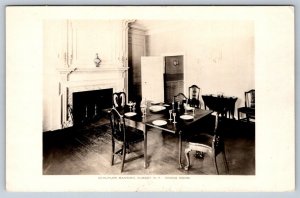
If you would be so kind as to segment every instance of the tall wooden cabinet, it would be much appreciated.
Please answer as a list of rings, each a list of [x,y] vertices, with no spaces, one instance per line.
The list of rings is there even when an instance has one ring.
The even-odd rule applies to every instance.
[[[146,41],[145,30],[139,27],[133,25],[129,27],[128,36],[128,68],[129,66],[128,75],[128,99],[130,100],[134,100],[134,98],[138,95],[142,95],[141,80],[141,57],[146,55],[145,43]]]
[[[154,56],[149,56],[146,52],[146,31],[142,28],[133,24],[129,26],[128,37],[128,64],[129,68],[128,73],[128,94],[129,92],[128,100],[134,100],[137,95],[139,95],[150,100],[170,102],[172,101],[174,95],[176,95],[181,92],[184,92],[183,65],[183,55],[165,56],[156,57]],[[174,61],[179,63],[174,65]]]

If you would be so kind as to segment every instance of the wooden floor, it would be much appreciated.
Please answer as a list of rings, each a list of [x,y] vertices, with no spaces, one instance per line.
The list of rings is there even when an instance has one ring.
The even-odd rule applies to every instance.
[[[114,167],[110,165],[111,141],[109,132],[110,126],[104,117],[97,122],[74,129],[67,129],[49,132],[45,132],[43,136],[43,175],[115,175],[120,174],[120,159],[116,158]],[[216,174],[215,168],[212,161],[208,156],[203,159],[196,158],[191,153],[191,163],[192,167],[187,171],[178,168],[178,137],[172,134],[155,129],[148,131],[148,155],[149,167],[144,169],[143,146],[142,142],[130,148],[131,152],[126,157],[126,161],[123,174],[136,175],[207,175]],[[242,123],[235,120],[227,120],[224,129],[225,139],[226,155],[229,167],[229,175],[255,175],[255,128],[254,124]],[[222,160],[222,155],[217,158],[220,174],[225,174],[225,171]],[[183,154],[182,161],[185,165],[186,161]],[[183,150],[185,146],[185,142],[183,142]],[[202,123],[200,127],[206,124]]]

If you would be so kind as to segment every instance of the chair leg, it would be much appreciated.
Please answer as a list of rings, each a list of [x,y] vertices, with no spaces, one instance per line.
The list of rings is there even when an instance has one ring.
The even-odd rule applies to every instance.
[[[126,153],[126,146],[124,143],[123,145],[122,148],[123,146],[122,157],[121,170],[121,174],[123,172],[125,159]]]
[[[238,111],[238,120],[240,120],[240,111]]]
[[[214,155],[213,159],[214,157],[213,162],[215,166],[217,175],[219,175],[219,173],[217,163],[216,155],[214,153],[213,157]]]
[[[129,144],[126,144],[126,151],[128,155],[131,151],[130,150]]]
[[[111,161],[111,166],[115,165],[114,164],[114,160],[115,150],[115,143],[113,139],[112,144],[112,148]]]
[[[225,168],[227,174],[229,174],[229,170],[228,165],[226,158],[225,151],[222,152],[223,157],[223,161]]]
[[[190,162],[189,153],[191,150],[190,148],[186,148],[185,151],[185,155],[187,163],[185,167],[183,168],[186,170],[188,170],[190,166]]]

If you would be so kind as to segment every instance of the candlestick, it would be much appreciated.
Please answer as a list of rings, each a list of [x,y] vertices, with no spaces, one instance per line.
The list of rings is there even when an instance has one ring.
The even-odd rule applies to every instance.
[[[169,119],[171,122],[172,118],[172,110],[169,110],[169,113],[170,117]]]
[[[173,122],[174,124],[177,123],[176,120],[176,112],[171,113],[173,114],[174,121]]]

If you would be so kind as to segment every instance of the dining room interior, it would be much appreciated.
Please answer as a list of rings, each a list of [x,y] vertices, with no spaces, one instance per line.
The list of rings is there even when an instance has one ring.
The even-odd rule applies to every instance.
[[[43,84],[43,171],[44,175],[180,175],[256,175],[255,95],[255,33],[254,22],[250,20],[147,20],[143,19],[129,20],[85,20],[67,19],[65,20],[45,20],[43,26],[43,47],[44,51]]]

